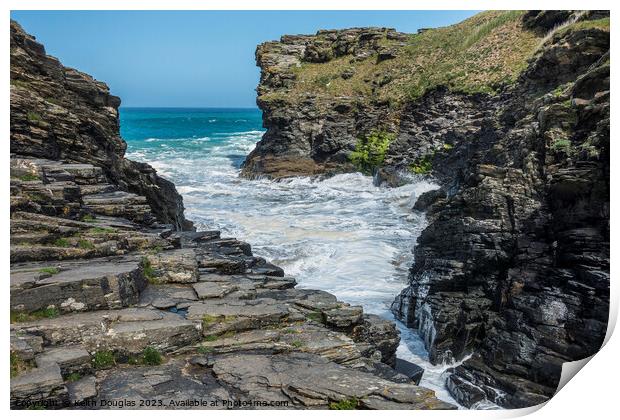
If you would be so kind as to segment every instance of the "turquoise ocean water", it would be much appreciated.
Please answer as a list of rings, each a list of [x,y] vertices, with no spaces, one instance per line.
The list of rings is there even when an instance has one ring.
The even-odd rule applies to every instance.
[[[418,195],[435,187],[427,181],[412,179],[410,184],[397,188],[376,187],[370,177],[359,174],[345,174],[322,180],[301,177],[279,182],[263,180],[247,180],[239,178],[240,165],[264,133],[259,109],[219,109],[121,108],[121,134],[128,144],[127,158],[150,163],[163,176],[173,181],[184,198],[187,217],[195,222],[198,229],[220,229],[223,236],[236,237],[251,244],[255,254],[264,257],[283,268],[287,274],[296,277],[300,287],[326,290],[348,303],[362,305],[367,312],[393,319],[388,306],[406,284],[408,271],[413,259],[411,251],[418,236],[426,224],[425,216],[410,211]],[[444,387],[446,366],[433,366],[428,363],[428,356],[417,333],[398,324],[401,331],[401,344],[398,350],[399,357],[421,364],[427,369],[421,384],[436,390],[439,397],[447,401],[454,402]]]

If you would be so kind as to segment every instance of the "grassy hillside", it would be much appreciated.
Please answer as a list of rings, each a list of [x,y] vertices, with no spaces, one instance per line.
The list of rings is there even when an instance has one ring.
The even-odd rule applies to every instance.
[[[395,51],[395,58],[378,61],[378,53],[360,61],[347,54],[324,63],[313,63],[303,62],[291,69],[295,76],[295,83],[287,89],[286,98],[289,102],[309,91],[329,97],[340,96],[355,96],[372,97],[398,104],[408,99],[415,99],[431,88],[442,84],[453,90],[470,93],[495,91],[499,85],[513,81],[527,64],[527,60],[536,50],[542,40],[541,36],[522,28],[521,21],[524,11],[491,11],[481,13],[458,24],[447,27],[428,30],[418,34],[409,35],[407,41],[384,39],[379,41],[381,46]],[[267,93],[267,95],[281,96],[283,91]]]
[[[406,46],[399,46],[397,42],[384,39],[385,46],[393,46],[400,50],[396,58],[379,62],[375,56],[357,63],[351,63],[347,56],[322,64],[305,63],[297,70],[298,81],[297,88],[302,89],[311,84],[333,95],[376,95],[378,99],[401,101],[406,98],[413,99],[423,95],[425,91],[438,85],[444,85],[454,90],[466,92],[491,92],[501,83],[510,82],[525,68],[527,59],[533,52],[539,41],[536,35],[521,28],[521,11],[493,11],[479,14],[456,25],[429,30],[410,36]],[[340,74],[349,67],[354,67],[354,76],[347,80],[341,78]]]

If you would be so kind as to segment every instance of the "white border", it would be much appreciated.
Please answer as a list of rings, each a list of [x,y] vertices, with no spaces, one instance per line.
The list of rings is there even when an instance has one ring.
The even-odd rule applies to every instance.
[[[3,128],[0,155],[4,160],[0,168],[2,176],[2,227],[1,258],[5,284],[8,288],[9,270],[9,198],[8,184],[9,134],[9,16],[10,10],[149,10],[397,10],[469,10],[504,9],[611,9],[613,23],[616,15],[611,1],[530,1],[467,1],[430,0],[424,1],[384,0],[379,1],[357,0],[317,0],[294,3],[290,0],[266,0],[256,1],[228,0],[224,2],[181,0],[170,1],[160,0],[91,0],[87,1],[67,0],[48,1],[40,0],[5,0],[0,7],[4,10],[4,36],[0,53],[0,59],[3,65],[2,82],[4,93],[4,109],[0,121]],[[510,418],[532,413],[530,418],[589,419],[605,419],[616,413],[620,404],[620,398],[617,394],[620,362],[616,356],[620,354],[620,342],[617,336],[611,336],[617,318],[618,304],[617,269],[612,264],[611,275],[612,279],[610,321],[605,346],[578,375],[577,379],[569,381],[564,388],[543,407],[488,412],[476,411],[441,412],[420,411],[376,412],[356,412],[303,411],[295,412],[295,416],[313,418],[317,416],[340,416],[348,418],[369,418],[379,416],[406,418],[457,418],[462,419],[485,418]],[[283,419],[294,414],[290,411],[230,411],[223,413],[208,411],[188,411],[180,412],[158,411],[139,412],[119,411],[113,413],[104,411],[88,412],[78,410],[61,412],[47,411],[13,411],[9,414],[13,419],[36,418],[64,419],[91,416],[95,418],[103,418],[112,415],[119,418],[144,417],[169,420],[176,416],[199,418],[221,417],[234,419],[250,416],[255,418]],[[4,317],[1,334],[5,344],[4,350],[8,353],[9,321],[9,293],[4,293]],[[2,390],[5,411],[9,411],[9,382],[6,374]],[[611,185],[611,209],[615,208],[618,187]],[[0,372],[9,372],[8,357],[4,356]],[[612,244],[618,237],[618,230],[612,222],[611,229]],[[615,32],[612,31],[612,57],[616,48]],[[611,179],[615,179],[618,172],[612,164]],[[611,125],[611,138],[615,140],[615,124]],[[617,71],[612,67],[612,80],[617,80]],[[616,156],[615,147],[611,147],[612,162]],[[617,253],[613,246],[611,251],[612,261]],[[612,121],[617,114],[612,106]]]

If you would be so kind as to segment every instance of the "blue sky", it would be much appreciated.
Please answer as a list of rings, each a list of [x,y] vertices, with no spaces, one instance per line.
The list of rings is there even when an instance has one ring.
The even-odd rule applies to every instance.
[[[257,43],[277,39],[284,34],[314,33],[319,29],[332,29],[365,26],[387,26],[405,32],[415,32],[418,28],[443,26],[455,23],[473,15],[475,11],[36,11],[12,11],[10,16],[44,44],[48,53],[57,57],[66,65],[88,73],[108,84],[113,94],[120,96],[124,106],[181,107],[255,107],[255,89],[259,76],[259,69],[255,66],[254,53]]]

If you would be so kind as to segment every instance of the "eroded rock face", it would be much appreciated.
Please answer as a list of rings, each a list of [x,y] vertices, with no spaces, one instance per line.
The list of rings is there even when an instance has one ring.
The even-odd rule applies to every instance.
[[[362,307],[347,305],[324,291],[293,289],[297,282],[278,267],[252,254],[251,245],[233,238],[220,238],[220,231],[182,231],[190,225],[182,217],[181,201],[173,186],[157,176],[151,167],[123,160],[125,144],[118,135],[118,98],[109,95],[106,86],[74,70],[64,68],[13,21],[12,26],[12,69],[11,250],[11,408],[272,408],[271,401],[281,403],[277,408],[322,408],[341,403],[363,408],[454,408],[438,400],[432,391],[412,384],[416,379],[393,370],[399,335],[393,323],[363,314]],[[272,375],[272,367],[285,369],[268,389],[255,382],[256,374]],[[293,388],[309,388],[311,378],[320,378],[320,396],[307,398]],[[233,359],[248,365],[235,368],[234,378],[230,370]],[[266,405],[254,405],[256,397],[267,398]],[[326,369],[336,375],[325,376]]]
[[[393,312],[411,327],[419,328],[434,363],[472,355],[448,378],[448,387],[458,401],[469,407],[485,399],[507,407],[525,407],[543,402],[554,394],[560,376],[562,363],[587,357],[598,351],[606,332],[609,302],[609,32],[595,29],[560,32],[552,37],[526,69],[518,85],[498,98],[489,98],[489,108],[496,111],[486,115],[480,125],[489,127],[487,135],[458,142],[440,165],[450,165],[451,171],[437,169],[448,196],[441,194],[424,204],[430,224],[419,239],[410,285],[393,303]]]
[[[374,127],[387,123],[396,126],[396,120],[387,103],[374,103],[355,96],[342,96],[327,99],[320,97],[310,90],[292,104],[285,90],[296,81],[295,70],[304,63],[325,63],[340,57],[351,56],[353,60],[365,60],[377,54],[387,61],[394,53],[382,48],[382,39],[397,41],[408,36],[388,28],[359,28],[336,31],[319,31],[315,36],[283,36],[279,42],[268,42],[260,45],[256,52],[256,63],[262,70],[257,103],[263,112],[263,125],[268,131],[246,159],[242,173],[245,177],[266,176],[274,179],[299,175],[330,174],[354,169],[347,158],[355,146],[358,136]],[[346,71],[340,77],[345,79],[349,77]]]
[[[422,335],[434,364],[474,355],[453,371],[447,384],[455,399],[470,407],[486,399],[505,407],[525,407],[545,401],[554,393],[563,363],[589,356],[598,350],[606,331],[609,303],[609,31],[605,11],[533,11],[524,13],[516,26],[540,40],[514,83],[498,88],[494,94],[465,94],[448,86],[437,86],[415,100],[396,107],[377,99],[384,82],[389,87],[391,74],[365,79],[357,92],[346,95],[331,94],[331,86],[306,85],[305,89],[299,87],[299,73],[310,69],[331,77],[326,84],[354,79],[368,53],[379,62],[399,59],[399,47],[384,48],[390,36],[408,40],[406,35],[374,29],[348,30],[289,37],[259,46],[256,57],[262,73],[258,91],[266,134],[246,160],[243,175],[278,178],[294,175],[328,174],[353,170],[349,157],[358,139],[378,127],[395,134],[375,179],[394,186],[411,179],[411,172],[434,177],[441,189],[424,195],[412,211],[426,211],[429,224],[418,240],[409,285],[391,306],[395,315]],[[343,63],[344,56],[351,66],[338,75],[328,72]],[[555,31],[542,43],[543,36],[563,22],[569,25]]]
[[[91,165],[100,169],[109,183],[117,184],[121,190],[141,196],[147,202],[160,222],[172,224],[178,229],[188,229],[192,225],[184,219],[182,199],[172,183],[158,176],[155,170],[147,164],[134,162],[124,158],[126,144],[119,134],[118,108],[121,99],[110,94],[107,85],[94,79],[88,75],[71,68],[64,67],[56,58],[46,55],[44,47],[24,31],[16,22],[11,21],[11,155]]]
[[[444,409],[453,407],[436,399],[433,392],[415,385],[419,377],[403,375],[394,369],[399,336],[393,323],[374,316],[364,315],[361,309],[338,301],[335,296],[319,290],[296,290],[294,279],[260,273],[274,268],[261,258],[231,274],[228,262],[238,261],[239,254],[252,258],[244,243],[220,239],[219,235],[178,232],[168,236],[168,246],[183,243],[184,247],[167,251],[153,250],[116,257],[21,263],[12,265],[14,303],[23,298],[25,280],[31,277],[28,302],[43,302],[31,307],[15,305],[12,312],[11,341],[12,367],[18,371],[12,382],[12,407],[19,408],[50,404],[57,408],[73,406],[93,408],[139,408],[140,399],[164,399],[159,408],[187,408],[186,401],[207,401],[193,408],[262,408],[244,405],[225,407],[226,401],[278,401],[285,404],[281,408],[327,408],[330,404],[353,401],[358,408]],[[136,268],[140,269],[139,278],[151,282],[135,290],[132,299],[114,301],[113,309],[102,310],[100,288]],[[275,383],[263,390],[249,388],[257,374],[269,375],[270,363],[280,370]],[[297,386],[307,388],[319,376],[321,391],[313,397],[303,398],[307,391],[292,392]],[[196,269],[208,254],[217,254],[219,264],[202,271]],[[51,285],[78,284],[54,293],[36,281],[45,281]],[[163,361],[147,362],[146,350],[157,353]],[[179,281],[190,267],[194,277],[192,282]],[[233,360],[241,363],[232,378],[229,369]],[[66,308],[65,301],[81,302],[81,307]],[[112,400],[110,404],[101,404],[101,400]],[[85,294],[81,286],[93,291]],[[95,278],[101,284],[89,284]],[[117,293],[111,288],[108,297]],[[40,271],[43,263],[48,270]]]

